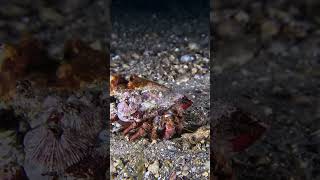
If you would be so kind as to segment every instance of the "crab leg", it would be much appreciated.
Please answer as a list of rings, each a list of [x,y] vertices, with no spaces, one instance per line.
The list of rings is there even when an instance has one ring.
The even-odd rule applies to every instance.
[[[128,134],[130,131],[142,125],[140,124],[142,123],[133,122],[131,125],[124,129],[123,134],[124,135]]]
[[[139,130],[128,139],[131,141],[133,141],[140,137],[143,137],[150,132],[151,128],[151,125],[149,123],[145,122],[144,122]]]

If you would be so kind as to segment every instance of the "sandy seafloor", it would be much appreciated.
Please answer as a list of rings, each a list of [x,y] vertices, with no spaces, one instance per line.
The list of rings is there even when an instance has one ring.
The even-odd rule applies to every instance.
[[[214,8],[211,12],[212,35],[214,68],[212,72],[215,77],[213,83],[214,98],[221,98],[227,101],[233,101],[240,106],[263,118],[270,127],[262,139],[246,151],[234,157],[234,165],[238,179],[285,179],[296,180],[303,179],[314,180],[320,178],[319,163],[319,131],[320,127],[319,120],[319,40],[319,14],[316,10],[320,3],[316,1],[270,1],[264,2],[252,0],[244,1],[237,0],[232,2],[220,1],[214,1]]]
[[[210,104],[210,85],[209,81],[210,77],[209,66],[209,28],[208,24],[209,16],[209,10],[193,14],[183,11],[178,13],[172,12],[161,12],[157,11],[153,12],[122,11],[115,8],[113,10],[112,21],[113,27],[111,37],[111,73],[133,74],[137,74],[165,85],[180,93],[187,95],[194,103],[185,114],[186,118],[185,126],[186,132],[192,133],[198,128],[202,129],[204,134],[209,132],[209,125],[208,116]],[[114,179],[126,179],[142,177],[145,179],[167,179],[173,177],[188,179],[209,179],[209,169],[210,165],[209,156],[209,138],[203,138],[203,140],[198,142],[189,142],[187,138],[179,136],[169,140],[159,140],[154,144],[144,138],[134,142],[128,142],[125,137],[119,134],[112,134],[110,151],[111,155],[111,174]],[[192,58],[192,60],[180,61],[182,56]]]

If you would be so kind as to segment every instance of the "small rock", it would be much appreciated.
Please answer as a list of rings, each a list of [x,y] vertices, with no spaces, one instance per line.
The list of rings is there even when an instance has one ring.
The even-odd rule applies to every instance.
[[[190,54],[181,56],[180,61],[182,62],[186,62],[184,63],[188,62],[191,62],[195,60],[195,57],[192,55],[188,55]]]
[[[179,68],[178,71],[178,73],[183,74],[187,73],[186,72],[186,70],[185,69]]]
[[[131,56],[136,60],[140,59],[140,55],[136,53],[133,53]]]
[[[177,84],[185,83],[185,82],[189,81],[190,78],[187,76],[183,76],[179,77],[176,81],[177,81]]]
[[[96,50],[102,50],[102,45],[100,41],[98,40],[96,41],[91,44],[90,43],[90,47]]]
[[[190,173],[187,171],[183,170],[181,174],[184,176],[186,176]]]
[[[209,175],[209,173],[208,172],[204,172],[202,175],[205,177],[208,177]]]
[[[199,50],[200,48],[200,46],[196,43],[192,43],[192,42],[188,44],[188,48],[191,50]]]
[[[197,71],[197,68],[193,68],[192,67],[191,72],[193,75],[197,73],[198,69]]]
[[[149,165],[148,170],[149,171],[156,176],[157,174],[159,177],[159,167],[160,169],[159,165],[159,161],[156,160],[153,164]]]

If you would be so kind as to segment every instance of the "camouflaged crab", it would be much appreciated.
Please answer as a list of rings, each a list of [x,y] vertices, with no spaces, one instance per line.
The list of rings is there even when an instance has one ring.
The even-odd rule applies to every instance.
[[[131,75],[127,80],[124,76],[118,75],[112,75],[110,79],[110,94],[112,98],[110,106],[110,120],[116,132],[120,126],[124,135],[129,135],[129,140],[132,141],[142,137],[148,136],[152,139],[156,139],[160,138],[169,139],[175,135],[180,134],[183,128],[184,111],[192,105],[192,101],[182,94],[177,93],[166,87],[152,81],[141,78],[136,75]]]

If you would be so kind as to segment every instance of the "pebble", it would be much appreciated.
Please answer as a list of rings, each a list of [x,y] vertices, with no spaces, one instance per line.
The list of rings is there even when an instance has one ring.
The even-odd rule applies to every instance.
[[[136,60],[140,59],[140,55],[136,53],[133,53],[131,56]]]
[[[209,175],[209,173],[208,172],[204,172],[202,175],[205,177],[208,177]]]
[[[181,174],[184,176],[186,176],[190,173],[187,171],[183,170]]]
[[[157,174],[159,177],[159,171],[160,167],[159,166],[159,161],[157,160],[155,161],[154,162],[154,163],[150,165],[149,164],[148,171],[149,171],[156,176]]]
[[[199,50],[200,48],[200,46],[196,43],[192,43],[192,42],[188,44],[188,48],[191,50]]]
[[[90,47],[96,50],[102,50],[102,43],[98,40],[96,41],[94,41],[91,45],[90,43]]]
[[[196,58],[192,55],[189,54],[181,56],[180,61],[185,63],[194,61],[195,59]]]
[[[191,72],[193,75],[197,73],[198,72],[197,68],[193,68],[192,67]]]

